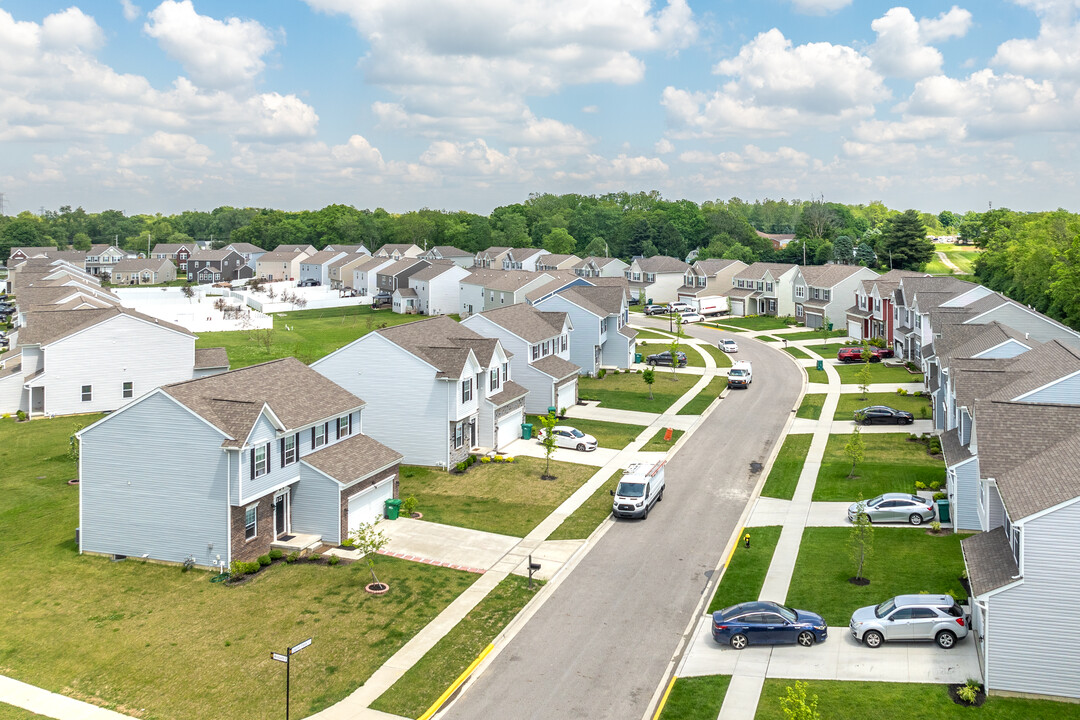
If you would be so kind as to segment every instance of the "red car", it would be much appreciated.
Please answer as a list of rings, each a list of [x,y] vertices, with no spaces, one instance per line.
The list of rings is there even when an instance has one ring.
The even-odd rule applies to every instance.
[[[837,359],[843,362],[863,362],[862,351],[862,347],[856,346],[851,347],[844,347],[839,350],[837,354]],[[891,348],[871,346],[870,349],[871,355],[870,362],[878,362],[885,358],[890,358],[894,356],[894,352]]]

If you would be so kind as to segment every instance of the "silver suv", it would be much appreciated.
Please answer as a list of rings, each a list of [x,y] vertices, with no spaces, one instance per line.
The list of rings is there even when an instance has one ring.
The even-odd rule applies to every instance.
[[[950,595],[900,595],[885,601],[878,605],[862,608],[854,612],[850,621],[850,629],[854,638],[872,648],[876,648],[886,641],[935,641],[941,648],[948,649],[954,646],[956,641],[967,636],[969,621],[960,605]]]

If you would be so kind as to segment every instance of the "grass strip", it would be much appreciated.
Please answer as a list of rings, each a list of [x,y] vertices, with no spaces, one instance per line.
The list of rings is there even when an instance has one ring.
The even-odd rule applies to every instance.
[[[792,499],[813,438],[813,434],[791,434],[786,437],[773,464],[765,484],[761,492],[762,496],[788,500]]]
[[[718,716],[731,678],[724,675],[679,678],[675,680],[659,720],[700,720],[706,718],[712,719]]]
[[[922,373],[909,373],[905,367],[892,367],[877,363],[869,363],[870,373],[870,382],[875,384],[882,383],[893,383],[897,384],[914,383],[921,383],[925,380]],[[847,365],[839,365],[835,368],[838,373],[842,384],[859,384],[858,374],[865,363],[856,363]]]
[[[706,612],[711,613],[741,602],[757,600],[760,593],[782,529],[781,525],[747,528],[743,532],[751,535],[751,548],[744,548],[741,537],[723,574]]]
[[[794,357],[798,359],[809,359],[810,355],[800,349],[796,347],[785,347],[783,351],[787,352]]]
[[[680,410],[675,414],[680,415],[698,415],[702,414],[727,386],[727,381],[726,377],[719,377],[714,379],[700,392],[692,399]]]
[[[820,419],[822,408],[826,398],[826,393],[807,393],[804,397],[796,413],[797,418],[811,419],[816,420]]]
[[[915,419],[926,419],[931,417],[931,412],[929,397],[909,395],[900,395],[896,393],[868,393],[865,397],[860,393],[849,393],[840,395],[838,404],[834,416],[834,420],[852,420],[855,411],[869,406],[883,405],[912,413]]]
[[[586,539],[611,513],[612,503],[610,491],[615,489],[624,472],[620,469],[614,472],[606,482],[599,488],[580,506],[560,524],[546,540]]]
[[[807,374],[809,383],[813,383],[828,384],[828,376],[826,371],[808,367],[804,369]]]
[[[672,434],[671,441],[665,441],[664,436],[668,428],[662,428],[640,449],[643,451],[666,451],[672,448],[678,440],[684,433],[684,430],[673,429]]]
[[[567,425],[578,429],[596,438],[600,447],[622,449],[636,438],[645,430],[645,426],[603,421],[574,418],[569,418],[556,422],[561,425]],[[543,427],[540,415],[529,415],[525,422],[533,424],[533,437],[536,438]]]
[[[845,454],[844,448],[851,438],[850,434],[830,434],[815,486],[813,501],[855,501],[860,491],[866,500],[887,492],[915,492],[915,482],[920,481],[929,486],[934,482],[945,484],[946,472],[943,457],[928,455],[926,444],[910,441],[908,433],[863,433],[864,457],[856,466],[854,479],[847,477],[852,469],[852,462]]]
[[[655,372],[655,380],[652,386],[652,399],[650,399],[650,388],[643,380],[642,372],[609,374],[604,379],[582,377],[578,380],[579,398],[587,400],[598,400],[602,408],[607,408],[656,413],[662,413],[691,388],[700,379],[700,375],[673,373],[670,368],[656,367]]]
[[[527,578],[511,575],[500,583],[393,685],[372,703],[371,707],[380,711],[410,718],[417,718],[424,713],[524,607],[542,583],[534,580],[534,590],[527,589]]]

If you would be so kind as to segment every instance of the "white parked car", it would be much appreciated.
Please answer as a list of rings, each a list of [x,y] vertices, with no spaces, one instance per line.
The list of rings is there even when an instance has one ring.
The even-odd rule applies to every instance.
[[[733,353],[738,351],[738,346],[736,341],[732,339],[723,339],[718,342],[718,348],[726,353]]]
[[[673,302],[668,304],[668,311],[682,313],[692,311],[692,309],[688,304],[684,302],[679,301],[677,302]]]
[[[597,447],[597,441],[593,436],[586,434],[575,428],[570,426],[563,426],[559,425],[554,427],[552,432],[554,437],[556,446],[563,448],[574,449],[580,451],[594,451]],[[544,438],[545,429],[541,429],[538,433],[538,440],[542,442]]]
[[[705,320],[704,316],[692,311],[687,311],[680,313],[682,323],[695,323],[702,322]]]

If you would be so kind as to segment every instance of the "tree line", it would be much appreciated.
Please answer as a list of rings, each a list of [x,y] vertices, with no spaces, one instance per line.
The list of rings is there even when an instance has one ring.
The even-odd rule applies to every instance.
[[[916,268],[930,259],[933,248],[925,238],[927,229],[940,232],[962,219],[947,210],[935,216],[910,210],[902,213],[877,202],[866,205],[829,204],[822,199],[744,201],[738,198],[697,203],[687,200],[667,200],[654,191],[580,195],[533,194],[524,202],[498,207],[487,216],[461,211],[422,209],[398,214],[337,204],[313,211],[288,212],[276,209],[220,207],[208,212],[188,211],[172,215],[127,215],[114,209],[92,214],[68,205],[36,215],[25,211],[14,217],[0,217],[0,260],[15,246],[54,246],[87,249],[93,244],[114,244],[130,252],[143,252],[157,243],[186,243],[208,239],[216,248],[231,242],[246,242],[269,250],[281,244],[310,244],[318,249],[333,244],[362,245],[373,251],[386,243],[414,243],[423,247],[447,245],[474,252],[493,246],[539,247],[553,253],[622,257],[665,255],[683,258],[696,249],[699,257],[814,264],[836,262],[881,267]],[[758,232],[796,236],[780,250]]]

